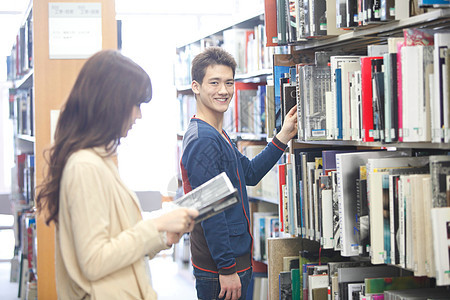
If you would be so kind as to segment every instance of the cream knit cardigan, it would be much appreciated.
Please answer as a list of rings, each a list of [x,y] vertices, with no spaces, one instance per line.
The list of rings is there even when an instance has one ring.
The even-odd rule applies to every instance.
[[[128,189],[121,180],[114,160],[101,147],[78,151],[70,156],[64,168],[60,188],[59,223],[56,227],[56,284],[59,299],[157,299],[156,294],[150,285],[145,256],[154,257],[160,250],[167,249],[163,234],[158,232],[151,220],[143,220],[140,205],[135,193]]]

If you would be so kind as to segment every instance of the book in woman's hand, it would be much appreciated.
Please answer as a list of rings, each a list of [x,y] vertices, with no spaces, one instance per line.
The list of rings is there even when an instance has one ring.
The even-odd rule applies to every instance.
[[[220,173],[220,174],[199,186],[185,195],[173,201],[173,203],[181,207],[193,208],[198,210],[199,214],[195,219],[196,224],[225,210],[239,202],[240,200],[237,189],[232,184],[225,172]]]

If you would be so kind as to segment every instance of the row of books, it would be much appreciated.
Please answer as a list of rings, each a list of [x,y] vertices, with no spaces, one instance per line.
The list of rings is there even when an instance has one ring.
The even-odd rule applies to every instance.
[[[15,165],[11,171],[11,176],[13,183],[12,200],[17,203],[24,207],[32,207],[34,204],[34,198],[35,184],[34,180],[35,176],[35,155],[28,153],[21,153],[16,155],[15,160]]]
[[[327,52],[315,52],[315,63],[304,62],[289,66],[274,66],[274,95],[267,95],[268,101],[274,101],[273,105],[266,104],[267,109],[274,109],[266,112],[267,116],[269,134],[281,127],[283,115],[293,106],[297,105],[298,121],[298,139],[302,141],[319,140],[347,140],[368,142],[379,141],[387,143],[396,142],[450,142],[450,97],[449,55],[450,33],[439,33],[430,34],[421,30],[406,29],[403,38],[389,38],[387,46],[369,46],[368,56],[341,55],[337,56]],[[267,88],[268,93],[272,93],[272,89]]]
[[[13,120],[14,124],[15,135],[21,135],[34,136],[34,122],[33,89],[31,88],[29,89],[10,89],[9,92],[9,117]]]
[[[228,109],[224,115],[223,127],[225,131],[231,135],[240,134],[248,134],[254,136],[260,136],[265,133],[265,114],[266,92],[266,88],[265,84],[239,82],[235,82],[235,94],[231,101]],[[180,121],[178,131],[183,132],[186,130],[190,120],[195,115],[196,109],[196,100],[193,94],[188,93],[186,94],[179,94],[178,98],[179,104]]]
[[[177,98],[178,102],[179,116],[179,120],[177,128],[178,133],[182,133],[186,131],[189,124],[191,118],[195,115],[196,111],[196,101],[195,97],[193,93],[190,93],[186,94],[179,94]]]
[[[31,69],[33,68],[33,50],[32,45],[33,45],[32,22],[33,24],[32,12],[30,11],[28,16],[26,20],[21,27],[11,50],[11,54],[6,58],[7,62],[7,80],[15,80],[19,79]]]
[[[12,187],[11,194],[11,210],[14,217],[14,237],[15,241],[14,256],[11,261],[11,270],[10,281],[18,283],[18,298],[25,299],[31,299],[37,291],[36,264],[36,233],[35,214],[33,210],[35,186],[34,155],[29,153],[20,153],[15,156],[15,165],[11,170]],[[26,298],[29,294],[30,298]]]
[[[192,80],[191,75],[191,64],[194,57],[206,48],[212,46],[219,46],[223,48],[235,58],[237,64],[236,71],[236,75],[251,74],[272,68],[272,60],[273,54],[288,52],[287,47],[266,47],[265,25],[261,24],[249,29],[236,28],[227,29],[220,32],[215,36],[203,39],[198,42],[192,43],[178,49],[177,54],[177,60],[175,64],[175,72],[176,76],[175,81],[176,86],[183,86],[190,85]]]
[[[273,203],[277,203],[278,195],[278,167],[274,166],[255,186],[247,186],[247,193],[250,198],[266,200],[268,202]],[[253,141],[248,142],[244,141],[239,141],[237,145],[240,152],[250,159],[251,159],[258,155],[265,147],[267,143],[265,141],[257,143]]]
[[[274,45],[283,45],[301,42],[325,36],[333,36],[345,33],[345,30],[376,24],[383,23],[394,20],[401,20],[424,12],[423,7],[430,7],[434,5],[441,7],[450,5],[447,1],[436,1],[426,0],[414,1],[411,3],[402,1],[344,0],[332,0],[320,1],[310,0],[306,1],[300,0],[266,0],[266,19],[266,25],[268,28],[268,40]]]
[[[280,237],[279,225],[280,227],[279,219],[277,214],[272,212],[253,212],[252,216],[253,230],[253,260],[258,261],[267,262],[267,244],[269,238],[276,238]]]
[[[17,297],[21,299],[35,299],[37,296],[37,261],[36,257],[37,253],[36,217],[33,211],[22,209],[15,212],[15,224],[17,224],[20,235],[15,237],[16,239],[16,244],[14,256],[11,262],[11,274],[10,281],[18,283],[18,292]]]
[[[440,283],[445,279],[450,285],[450,279],[442,276],[450,269],[448,256],[440,253],[448,248],[439,244],[443,239],[447,240],[441,231],[446,228],[444,220],[449,217],[445,211],[450,205],[450,155],[412,156],[411,151],[355,150],[325,150],[313,149],[295,149],[293,154],[287,154],[286,163],[278,165],[280,190],[279,207],[280,231],[286,233],[319,242],[324,249],[333,249],[345,257],[370,257],[372,264],[391,264],[411,270],[418,276],[437,277]],[[434,238],[432,234],[443,235]]]
[[[450,296],[450,291],[444,288],[436,288],[431,278],[414,276],[409,272],[390,266],[375,266],[363,261],[336,261],[326,256],[318,259],[309,253],[300,250],[299,255],[283,257],[283,267],[278,276],[279,290],[279,299],[301,299],[305,300],[338,299],[362,299],[366,300],[373,299],[389,299],[398,295],[404,297],[398,299],[422,299],[422,297],[445,299]]]

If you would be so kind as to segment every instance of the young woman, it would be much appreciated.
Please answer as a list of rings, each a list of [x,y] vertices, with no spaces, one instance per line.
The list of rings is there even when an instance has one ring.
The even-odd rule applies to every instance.
[[[45,216],[47,224],[54,222],[56,226],[56,285],[59,299],[156,299],[156,294],[151,286],[147,270],[146,256],[150,257],[178,242],[183,233],[193,229],[192,219],[199,214],[196,210],[180,208],[150,220],[142,220],[140,205],[135,193],[128,189],[120,178],[115,161],[115,154],[121,138],[125,137],[137,118],[141,118],[140,105],[150,101],[152,94],[151,81],[145,71],[130,59],[113,50],[104,50],[92,56],[84,65],[61,112],[55,133],[55,141],[49,152],[47,173],[36,199],[38,211]]]

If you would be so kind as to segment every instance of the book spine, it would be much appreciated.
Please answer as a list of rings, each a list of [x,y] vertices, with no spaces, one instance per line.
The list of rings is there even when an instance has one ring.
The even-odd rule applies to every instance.
[[[361,105],[362,107],[362,132],[363,130],[362,138],[364,142],[373,142],[374,140],[373,136],[370,135],[373,129],[373,119],[372,96],[372,90],[371,67],[371,57],[362,57],[361,60],[361,85],[362,101]]]
[[[267,47],[272,46],[277,46],[278,44],[277,27],[277,1],[275,0],[264,0],[265,9],[265,13],[264,15],[265,19],[266,35],[266,45]]]
[[[336,83],[335,81],[336,87],[336,102],[337,114],[336,112],[337,118],[337,139],[343,140],[343,131],[342,102],[342,86],[341,69],[337,69],[335,70],[336,76]]]
[[[289,222],[289,233],[293,235],[296,235],[296,229],[297,227],[295,215],[296,215],[294,200],[294,191],[293,168],[291,162],[287,163],[287,167],[286,174],[287,172],[286,182],[288,199]]]
[[[394,221],[397,217],[397,215],[394,207],[395,203],[395,187],[394,189],[395,183],[395,177],[391,176],[389,176],[389,207],[390,221],[389,226],[390,230],[390,234],[389,234],[391,246],[390,252],[391,262],[394,265],[398,263],[396,258],[396,254],[395,247],[396,249],[395,234],[396,230],[395,229],[395,221]]]
[[[333,94],[331,91],[325,93],[326,109],[326,126],[327,140],[333,140],[335,139],[336,109],[336,101],[333,100]]]
[[[403,73],[402,64],[402,57],[401,50],[403,47],[403,43],[399,42],[397,45],[397,94],[398,102],[397,100],[398,108],[398,140],[399,142],[403,142],[403,86],[402,71]]]
[[[279,207],[278,205],[279,211],[280,229],[281,233],[285,231],[285,226],[284,219],[285,221],[284,212],[284,196],[285,176],[285,164],[280,164],[278,165],[279,185]]]
[[[337,192],[339,211],[339,233],[341,245],[341,255],[348,256],[347,249],[346,251],[348,241],[347,243],[346,237],[344,233],[345,226],[347,221],[344,214],[344,201],[343,180],[343,176],[341,163],[341,159],[338,154],[336,157],[336,164],[337,188]]]

